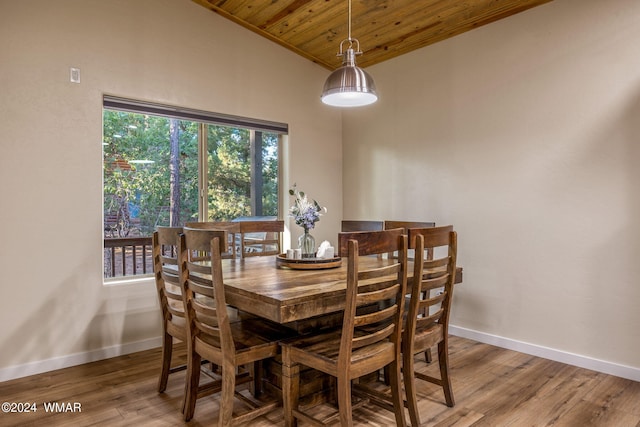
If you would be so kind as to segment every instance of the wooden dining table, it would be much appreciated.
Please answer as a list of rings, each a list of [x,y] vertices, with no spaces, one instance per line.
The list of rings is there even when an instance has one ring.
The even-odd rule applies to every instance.
[[[327,321],[332,322],[331,316],[340,317],[345,306],[346,294],[347,259],[342,259],[340,266],[333,268],[312,270],[308,269],[293,269],[286,267],[279,267],[275,256],[230,260],[222,260],[226,303],[240,310],[282,324],[288,324],[301,331],[325,325]],[[368,268],[388,263],[389,260],[372,257],[361,257],[359,261],[361,266]],[[408,266],[408,290],[412,281],[413,266],[411,262]],[[455,283],[462,283],[462,268],[457,267]]]

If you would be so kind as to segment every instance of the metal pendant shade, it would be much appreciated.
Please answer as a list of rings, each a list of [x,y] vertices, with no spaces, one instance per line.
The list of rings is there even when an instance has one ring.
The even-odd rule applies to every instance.
[[[343,62],[342,66],[330,74],[325,83],[321,99],[323,103],[334,106],[346,107],[361,106],[367,105],[375,102],[378,98],[374,81],[368,73],[355,65],[355,53],[352,48],[348,48],[343,55]]]
[[[321,97],[322,102],[328,105],[342,107],[354,107],[368,105],[377,101],[378,97],[374,81],[368,73],[356,65],[355,56],[361,54],[358,40],[351,37],[351,0],[349,0],[349,30],[348,38],[344,40],[340,43],[340,50],[337,56],[342,56],[342,66],[330,74],[325,83]],[[348,42],[348,47],[343,53],[343,43]],[[354,44],[356,48],[354,51]]]

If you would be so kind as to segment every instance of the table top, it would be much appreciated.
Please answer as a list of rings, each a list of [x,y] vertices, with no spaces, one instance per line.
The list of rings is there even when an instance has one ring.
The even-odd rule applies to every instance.
[[[238,309],[282,324],[304,320],[332,313],[338,313],[344,310],[346,288],[347,265],[346,258],[340,267],[320,270],[296,270],[285,268],[277,268],[275,256],[273,256],[222,261],[226,303]],[[363,268],[373,267],[387,261],[372,257],[361,257],[360,264]],[[462,268],[458,267],[456,277],[456,283],[462,282]],[[412,277],[412,264],[407,271]]]

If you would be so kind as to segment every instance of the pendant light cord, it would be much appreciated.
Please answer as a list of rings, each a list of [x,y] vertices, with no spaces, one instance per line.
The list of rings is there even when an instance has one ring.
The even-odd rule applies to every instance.
[[[340,51],[337,56],[342,56],[343,51],[342,46],[342,42],[343,44],[346,40],[349,44],[349,49],[353,49],[355,41],[356,47],[354,52],[356,56],[362,54],[360,50],[359,41],[356,39],[352,38],[351,34],[352,18],[352,4],[351,0],[348,0],[348,38],[342,41],[340,45]]]
[[[350,41],[352,40],[351,35],[351,0],[348,0],[348,40]]]
[[[348,0],[348,37],[342,40],[340,44],[339,51],[336,56],[340,57],[344,57],[343,44],[348,41],[348,51],[352,52],[353,55],[360,55],[362,54],[359,43],[358,39],[352,38],[351,34],[352,18],[352,1]]]

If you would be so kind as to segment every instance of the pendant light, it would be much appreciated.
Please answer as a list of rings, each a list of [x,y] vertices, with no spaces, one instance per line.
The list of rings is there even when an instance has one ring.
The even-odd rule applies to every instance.
[[[337,56],[342,58],[342,66],[330,74],[325,83],[321,97],[322,102],[328,105],[340,107],[354,107],[368,105],[377,101],[378,97],[375,85],[371,76],[364,70],[356,66],[355,57],[362,54],[360,50],[359,41],[351,37],[351,0],[348,0],[348,38],[344,40],[340,43],[340,49]],[[343,46],[347,47],[343,52]]]

